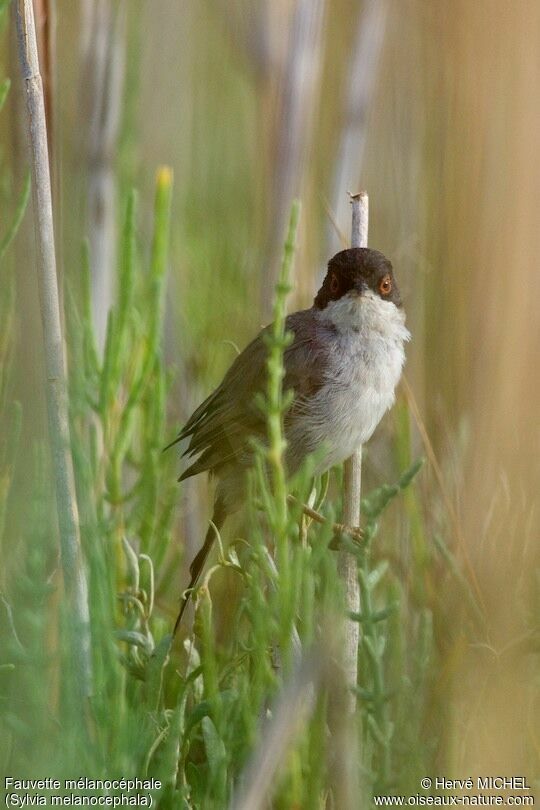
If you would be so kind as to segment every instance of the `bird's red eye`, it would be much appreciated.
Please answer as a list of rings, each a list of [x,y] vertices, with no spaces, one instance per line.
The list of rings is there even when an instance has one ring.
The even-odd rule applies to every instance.
[[[336,294],[338,292],[339,288],[339,282],[338,277],[334,274],[332,274],[330,281],[330,291],[332,294]]]
[[[392,290],[392,281],[390,276],[386,274],[379,284],[379,291],[381,295],[385,296],[389,295]]]

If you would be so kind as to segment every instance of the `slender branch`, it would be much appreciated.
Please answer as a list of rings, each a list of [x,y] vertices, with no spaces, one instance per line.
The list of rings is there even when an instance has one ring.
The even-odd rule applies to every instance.
[[[360,519],[361,468],[362,450],[359,448],[344,464],[343,521],[347,526],[359,527]],[[356,557],[345,551],[340,551],[338,559],[338,568],[345,587],[347,611],[357,613],[360,609],[360,597]],[[368,195],[362,192],[351,196],[352,216],[351,243],[353,247],[367,247],[368,221]],[[344,656],[344,664],[347,682],[353,688],[357,683],[357,663],[359,639],[359,623],[347,620]],[[349,709],[354,712],[357,700],[351,690],[349,698]]]
[[[363,534],[361,529],[357,527],[348,526],[342,523],[338,523],[332,522],[322,514],[300,501],[294,495],[290,494],[287,497],[288,502],[294,505],[299,506],[303,514],[321,525],[331,525],[336,536],[330,544],[330,548],[339,548],[340,544],[340,540],[339,535],[345,534],[350,536],[353,541],[360,542],[363,538]]]
[[[104,0],[99,0],[89,8],[82,6],[90,28],[90,35],[83,29],[81,91],[82,113],[91,123],[83,138],[83,150],[87,171],[86,229],[89,235],[92,283],[93,317],[100,354],[104,351],[108,315],[113,301],[113,274],[116,261],[115,227],[116,199],[115,159],[120,125],[120,115],[125,75],[125,37],[127,8],[124,1],[116,6]]]
[[[343,122],[337,152],[330,205],[339,229],[346,229],[347,214],[345,191],[351,185],[356,186],[363,164],[368,131],[368,120],[379,74],[379,67],[384,45],[388,5],[387,0],[367,0],[362,3],[357,20],[347,73],[347,84],[343,114]],[[341,249],[339,238],[331,225],[328,230],[329,254]]]
[[[288,214],[293,198],[300,195],[312,129],[310,125],[316,106],[318,95],[318,80],[322,63],[322,42],[324,27],[325,0],[299,0],[294,5],[294,9],[282,79],[279,87],[280,105],[276,138],[271,207],[272,211],[262,283],[262,309],[265,317],[269,315],[273,292],[279,276],[279,260]]]
[[[54,102],[56,87],[55,44],[55,0],[34,0],[34,9],[36,21],[36,36],[38,43],[38,53],[41,59],[41,70],[46,118],[49,154],[53,163],[54,152],[53,145],[56,128],[54,118]],[[51,173],[55,169],[51,167]]]
[[[344,620],[343,635],[343,646],[340,656],[341,680],[333,691],[330,706],[329,723],[334,741],[330,764],[330,774],[334,805],[345,810],[358,807],[359,783],[358,762],[360,762],[358,725],[355,721],[357,676],[358,672],[358,652],[360,637],[359,622],[351,620],[351,615],[360,614],[360,593],[357,558],[347,550],[341,548],[338,552],[338,571],[343,583],[347,616]],[[343,521],[348,527],[358,527],[360,518],[361,448],[356,451],[344,464]],[[368,199],[365,193],[351,195],[352,211],[352,247],[366,246],[367,241],[368,211]]]
[[[26,91],[28,125],[32,166],[33,204],[38,256],[37,268],[46,370],[46,391],[50,441],[56,489],[57,509],[65,591],[73,620],[70,652],[74,670],[74,678],[80,699],[89,694],[91,675],[87,590],[81,551],[77,503],[75,493],[73,464],[70,448],[66,376],[57,279],[50,176],[43,90],[39,67],[32,0],[16,0],[16,18],[20,64]]]

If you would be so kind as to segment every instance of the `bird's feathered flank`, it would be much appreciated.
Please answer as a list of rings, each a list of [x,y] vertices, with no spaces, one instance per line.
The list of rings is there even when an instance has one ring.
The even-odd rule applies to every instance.
[[[178,436],[168,447],[189,438],[189,443],[183,454],[190,457],[199,454],[197,460],[182,473],[180,481],[204,471],[214,472],[230,461],[248,465],[250,457],[250,437],[265,439],[266,433],[266,418],[255,402],[256,395],[265,391],[268,352],[264,337],[268,327],[257,336],[235,360],[218,388],[196,409]],[[282,390],[293,390],[294,397],[290,412],[294,413],[321,388],[324,383],[327,358],[325,350],[324,330],[312,309],[289,315],[286,320],[286,330],[294,333],[294,343],[284,351],[285,376]]]

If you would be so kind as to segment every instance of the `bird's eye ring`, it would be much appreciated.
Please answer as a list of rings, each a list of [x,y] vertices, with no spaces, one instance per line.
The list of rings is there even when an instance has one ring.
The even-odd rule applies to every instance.
[[[339,288],[339,281],[338,277],[334,274],[332,274],[330,281],[330,291],[332,294],[336,294],[338,292]]]
[[[389,295],[392,290],[392,281],[390,276],[386,274],[379,284],[379,291],[381,295],[385,296]]]

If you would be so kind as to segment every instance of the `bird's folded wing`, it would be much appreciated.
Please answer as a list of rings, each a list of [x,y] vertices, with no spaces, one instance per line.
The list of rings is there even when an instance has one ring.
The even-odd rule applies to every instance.
[[[191,437],[184,455],[192,456],[199,454],[198,459],[183,473],[180,480],[207,470],[214,470],[233,460],[240,462],[248,460],[250,453],[250,438],[255,437],[263,440],[266,436],[266,419],[254,400],[257,393],[264,393],[266,382],[268,350],[264,338],[264,329],[243,351],[235,360],[220,385],[194,412],[173,444]],[[284,351],[284,373],[283,390],[293,389],[294,395],[291,412],[298,412],[321,387],[325,374],[326,343],[321,336],[310,310],[289,315],[285,327],[294,334],[293,343]]]

